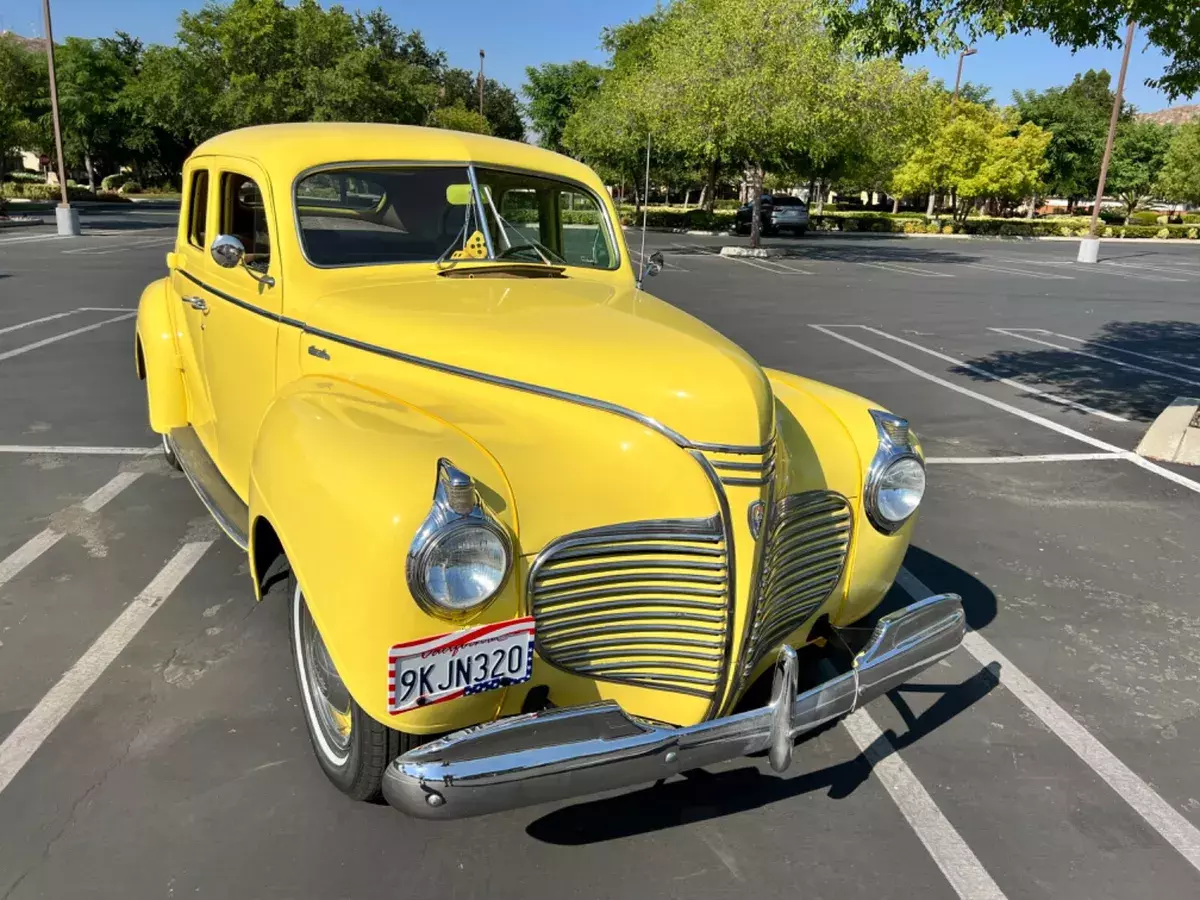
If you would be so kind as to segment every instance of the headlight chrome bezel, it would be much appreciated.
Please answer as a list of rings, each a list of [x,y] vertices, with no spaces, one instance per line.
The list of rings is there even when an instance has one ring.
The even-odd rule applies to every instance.
[[[923,487],[921,498],[907,516],[896,521],[887,518],[880,511],[878,500],[884,476],[891,467],[902,460],[910,459],[916,461],[924,472],[925,464],[919,445],[906,419],[878,409],[871,409],[869,412],[876,426],[878,438],[878,448],[869,468],[864,489],[864,507],[869,520],[876,530],[885,535],[892,535],[901,529],[919,510],[925,491]]]
[[[485,609],[502,593],[510,578],[514,563],[511,537],[482,501],[470,476],[444,458],[438,461],[436,485],[431,509],[414,536],[406,558],[406,579],[410,592],[420,608],[430,615],[453,622],[468,621]],[[432,555],[450,538],[467,529],[479,529],[487,532],[499,541],[504,553],[504,569],[494,590],[484,598],[467,607],[447,607],[430,593],[425,577],[425,571]]]

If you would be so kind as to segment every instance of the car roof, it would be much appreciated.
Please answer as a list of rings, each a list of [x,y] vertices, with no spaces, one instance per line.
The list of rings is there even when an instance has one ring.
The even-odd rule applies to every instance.
[[[529,144],[482,135],[426,127],[369,123],[292,123],[255,126],[226,132],[201,143],[191,156],[224,155],[252,159],[273,175],[289,181],[299,173],[314,167],[342,162],[433,162],[490,164],[561,175],[598,187],[603,187],[588,167],[568,157]]]

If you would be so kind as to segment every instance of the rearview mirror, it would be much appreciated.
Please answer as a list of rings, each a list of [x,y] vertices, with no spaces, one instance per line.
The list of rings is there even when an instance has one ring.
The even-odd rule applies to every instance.
[[[446,199],[449,204],[455,206],[466,206],[471,204],[472,200],[472,191],[471,186],[468,182],[467,184],[452,184],[446,187]]]

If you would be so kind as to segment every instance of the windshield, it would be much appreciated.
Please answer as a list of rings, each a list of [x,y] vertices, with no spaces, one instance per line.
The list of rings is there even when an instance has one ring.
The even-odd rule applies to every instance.
[[[295,195],[297,221],[305,254],[314,265],[328,267],[423,262],[451,267],[463,262],[504,261],[604,269],[616,268],[618,258],[607,213],[597,197],[581,186],[537,175],[463,166],[430,166],[422,167],[359,167],[324,170],[298,180]]]

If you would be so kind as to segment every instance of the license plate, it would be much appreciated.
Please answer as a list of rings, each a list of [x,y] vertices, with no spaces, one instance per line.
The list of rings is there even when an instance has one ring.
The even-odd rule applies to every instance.
[[[532,677],[535,625],[532,617],[484,625],[421,640],[394,645],[389,652],[388,692],[390,713],[394,715],[422,707],[524,682]]]

